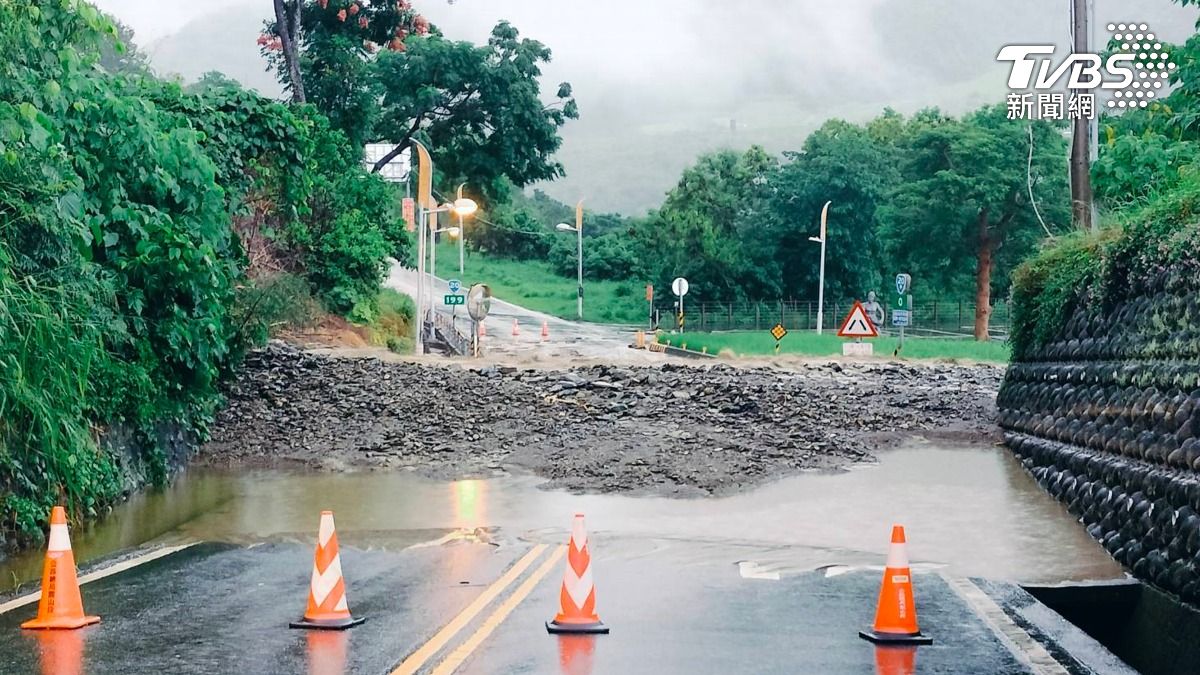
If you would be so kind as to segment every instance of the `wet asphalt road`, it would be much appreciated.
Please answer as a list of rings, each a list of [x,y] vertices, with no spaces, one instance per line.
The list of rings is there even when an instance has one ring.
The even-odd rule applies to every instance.
[[[737,564],[739,551],[732,547],[698,563],[688,544],[666,540],[593,538],[598,613],[613,633],[584,639],[549,636],[542,625],[555,612],[563,567],[557,544],[537,551],[532,563],[419,671],[432,672],[447,657],[460,652],[462,673],[562,673],[570,675],[613,673],[1016,673],[1034,672],[995,633],[967,600],[938,573],[916,573],[916,600],[922,629],[934,637],[934,644],[914,651],[879,650],[856,636],[872,619],[880,571],[862,570],[830,575],[824,569],[773,578],[746,578]],[[276,543],[244,547],[204,544],[84,586],[85,608],[102,616],[102,623],[80,631],[37,634],[16,628],[34,609],[32,605],[0,616],[0,647],[4,673],[321,673],[388,673],[455,617],[532,547],[531,542],[487,543],[451,541],[441,544],[392,552],[341,547],[351,611],[368,622],[341,634],[287,629],[303,610],[312,552],[300,544]],[[490,626],[474,650],[463,651],[469,637]]]

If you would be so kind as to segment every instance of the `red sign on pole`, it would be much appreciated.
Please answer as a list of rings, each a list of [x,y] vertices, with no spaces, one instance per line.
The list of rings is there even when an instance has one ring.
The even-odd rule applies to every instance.
[[[652,283],[646,286],[646,299],[649,303],[653,301],[654,292]]]
[[[416,229],[415,206],[415,199],[407,197],[403,199],[403,217],[406,224],[406,229],[410,232],[414,232]]]

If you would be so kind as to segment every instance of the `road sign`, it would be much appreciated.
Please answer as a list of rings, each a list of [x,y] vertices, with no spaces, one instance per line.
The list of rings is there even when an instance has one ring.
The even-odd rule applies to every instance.
[[[770,331],[771,335],[778,341],[780,340],[788,334],[788,332],[782,324],[776,324]]]
[[[689,283],[685,278],[679,277],[674,280],[672,284],[672,290],[675,295],[681,297],[687,295],[689,288]]]
[[[444,295],[444,304],[448,306],[461,306],[466,304],[466,296],[459,294]]]
[[[653,301],[654,293],[654,288],[652,284],[648,284],[646,287],[646,299],[649,303]]]
[[[907,274],[902,273],[897,275],[895,281],[897,295],[905,296],[911,288],[911,276]]]
[[[861,302],[856,301],[843,322],[837,334],[839,337],[856,338],[871,338],[878,337],[878,332]]]
[[[895,310],[911,310],[912,306],[912,297],[911,293],[906,295],[899,295],[894,297],[893,308]]]
[[[902,310],[898,309],[892,311],[892,325],[896,327],[907,327],[911,325],[911,310]]]
[[[462,282],[457,279],[451,279],[447,282],[449,290],[451,294],[459,294],[462,288]]]

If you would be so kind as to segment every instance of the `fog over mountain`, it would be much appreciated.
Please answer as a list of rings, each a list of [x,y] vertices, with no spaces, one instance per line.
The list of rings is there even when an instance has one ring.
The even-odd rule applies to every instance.
[[[866,120],[888,106],[906,113],[932,105],[956,114],[1004,98],[1008,68],[993,59],[1001,46],[1012,43],[1054,42],[1065,46],[1069,38],[1069,0],[743,0],[736,2],[709,0],[613,0],[604,3],[534,0],[415,0],[415,4],[451,38],[483,42],[496,22],[504,18],[554,51],[554,62],[546,69],[543,89],[551,91],[559,81],[572,82],[582,118],[567,124],[560,156],[568,177],[542,187],[567,203],[586,198],[591,209],[637,213],[656,206],[681,172],[699,153],[721,147],[743,148],[758,142],[774,152],[799,148],[808,133],[829,117]],[[218,70],[269,96],[280,93],[254,42],[271,10],[270,0],[228,0],[198,4],[182,0],[100,0],[95,3],[134,28],[159,74],[177,74],[189,82],[208,70]],[[1180,40],[1191,34],[1199,9],[1181,8],[1167,0],[1097,0],[1097,35],[1105,42],[1104,23],[1147,22],[1162,40]]]

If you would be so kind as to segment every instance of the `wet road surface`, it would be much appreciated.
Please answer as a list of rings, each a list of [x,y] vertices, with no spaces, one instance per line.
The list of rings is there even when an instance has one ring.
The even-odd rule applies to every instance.
[[[485,357],[521,355],[539,358],[575,358],[602,357],[608,359],[651,361],[661,360],[662,356],[642,350],[629,349],[635,328],[565,320],[493,298],[490,313],[485,322],[487,334],[482,340]],[[417,289],[418,274],[413,270],[394,264],[385,283],[389,287],[415,297]],[[433,295],[439,300],[449,292],[445,279],[437,279]],[[460,310],[460,331],[469,333],[469,321],[464,310]],[[543,322],[548,323],[550,338],[543,343],[540,332]],[[520,335],[512,336],[512,326],[515,319],[519,323]]]
[[[118,513],[90,534],[79,532],[78,557],[86,560],[105,553],[95,542],[126,542],[105,529],[140,521],[152,543],[211,542],[84,586],[85,606],[104,620],[74,638],[31,635],[15,627],[35,609],[31,604],[0,615],[0,654],[6,654],[3,672],[38,672],[48,659],[79,653],[87,672],[390,672],[502,577],[504,570],[538,550],[534,560],[423,663],[425,673],[452,656],[470,673],[807,672],[876,672],[876,651],[856,634],[871,621],[891,522],[907,525],[921,625],[936,641],[915,654],[915,671],[906,668],[908,655],[882,654],[906,672],[1030,672],[1029,657],[1014,654],[955,586],[968,576],[1040,582],[1121,577],[1121,569],[998,448],[946,449],[918,446],[881,455],[880,465],[837,475],[801,475],[728,499],[678,500],[571,494],[537,489],[535,479],[509,476],[440,484],[403,473],[305,474],[258,472],[247,474],[193,473],[172,488],[180,502],[196,504],[199,513],[182,523]],[[303,611],[318,513],[324,507],[335,510],[351,611],[369,620],[339,639],[285,628]],[[555,613],[567,525],[575,510],[587,513],[594,548],[598,611],[614,632],[590,642],[547,636],[542,623]],[[5,576],[36,566],[23,558],[0,570]]]

